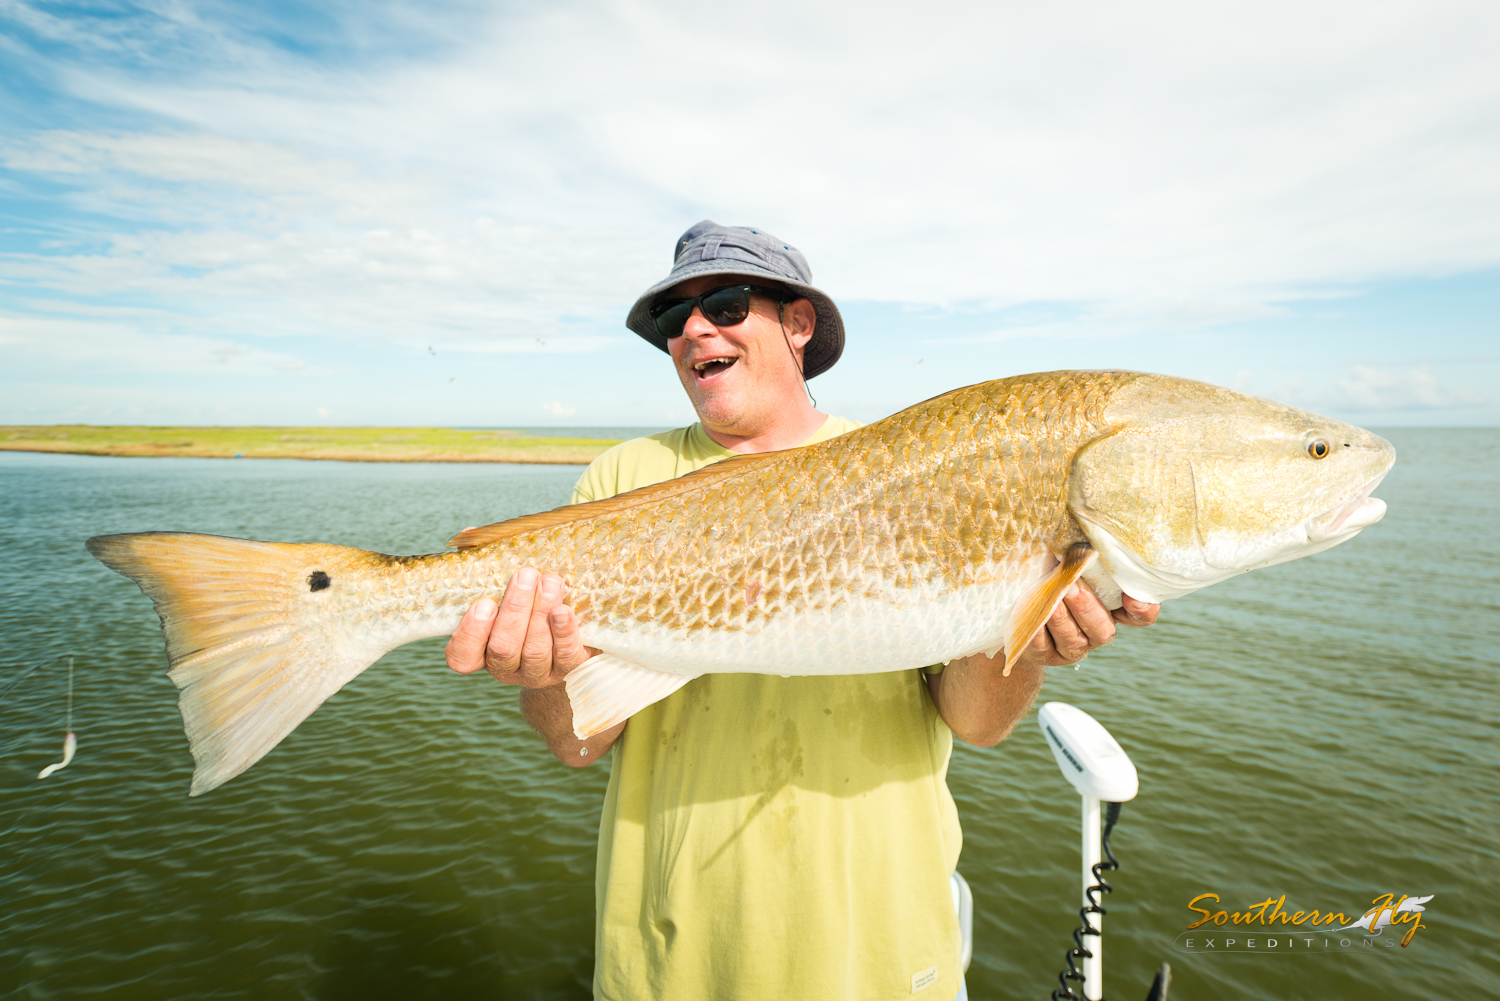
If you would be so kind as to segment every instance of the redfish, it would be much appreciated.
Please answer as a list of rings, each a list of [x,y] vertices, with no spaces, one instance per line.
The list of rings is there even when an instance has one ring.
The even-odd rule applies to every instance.
[[[832,440],[795,449],[737,457],[649,488],[466,531],[449,542],[459,550],[422,556],[392,556],[332,545],[259,542],[181,533],[142,533],[92,538],[87,548],[105,564],[135,581],[156,605],[195,767],[191,795],[205,793],[250,767],[339,689],[389,650],[418,639],[449,634],[475,599],[499,596],[513,570],[530,565],[563,574],[587,644],[603,651],[566,678],[578,736],[600,732],[705,673],[850,674],[912,669],[979,652],[1007,651],[1006,672],[1073,584],[1082,578],[1112,608],[1127,594],[1145,602],[1175,598],[1252,569],[1288,561],[1342,543],[1384,516],[1385,504],[1370,495],[1395,461],[1392,445],[1368,431],[1274,402],[1186,379],[1130,372],[1055,372],[1000,379],[953,391]]]

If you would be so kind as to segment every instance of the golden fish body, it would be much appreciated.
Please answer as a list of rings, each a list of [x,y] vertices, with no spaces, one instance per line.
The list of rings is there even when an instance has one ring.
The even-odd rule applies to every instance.
[[[835,439],[798,449],[740,457],[643,490],[464,532],[457,552],[398,558],[336,546],[262,543],[169,533],[101,537],[88,543],[99,559],[136,580],[157,604],[197,766],[192,791],[204,792],[254,763],[320,703],[386,651],[412,640],[449,633],[476,598],[499,595],[513,570],[528,565],[564,575],[587,642],[606,653],[568,676],[579,734],[602,730],[703,673],[844,674],[909,669],[980,651],[1011,650],[1010,663],[1079,576],[1116,608],[1122,591],[1149,601],[1175,597],[1228,576],[1338,544],[1379,518],[1385,507],[1368,494],[1395,459],[1390,445],[1368,432],[1272,402],[1182,379],[1125,372],[1055,372],[1004,379],[957,390]]]

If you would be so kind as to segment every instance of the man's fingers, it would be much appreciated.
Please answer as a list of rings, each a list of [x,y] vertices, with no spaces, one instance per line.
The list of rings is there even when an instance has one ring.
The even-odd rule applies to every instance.
[[[1059,603],[1043,630],[1050,635],[1061,664],[1068,664],[1076,662],[1086,655],[1089,649],[1089,642],[1087,637],[1075,621],[1074,617],[1065,600]]]
[[[1156,621],[1160,610],[1160,604],[1146,602],[1124,595],[1122,599],[1123,603],[1121,608],[1113,611],[1112,616],[1115,621],[1125,625],[1138,626],[1150,625]]]
[[[594,654],[583,643],[576,615],[569,605],[558,605],[549,613],[549,627],[551,632],[553,649],[553,669],[557,673],[563,676],[587,660]]]
[[[1125,597],[1125,607],[1110,613],[1086,584],[1080,582],[1071,586],[1043,628],[1032,638],[1021,660],[1034,665],[1059,666],[1076,663],[1092,651],[1112,641],[1115,635],[1117,622],[1134,625],[1148,625],[1156,619],[1160,606]]]
[[[498,607],[492,598],[484,597],[474,603],[466,613],[445,647],[446,662],[453,671],[466,674],[474,672],[484,666],[486,645]]]
[[[1047,665],[1052,665],[1060,663],[1053,639],[1048,628],[1045,626],[1034,635],[1023,654],[1022,657],[1038,664]]]
[[[539,574],[535,569],[527,567],[517,570],[511,577],[499,606],[499,611],[491,631],[486,651],[485,666],[490,673],[498,677],[516,672],[521,661],[521,653],[531,616]]]
[[[519,668],[525,685],[536,687],[545,681],[552,670],[554,655],[552,631],[549,625],[549,615],[563,598],[563,583],[561,578],[554,574],[540,576],[523,644]]]
[[[1111,642],[1115,635],[1115,623],[1109,612],[1086,584],[1080,583],[1071,587],[1062,604],[1071,614],[1074,623],[1086,637],[1088,648],[1085,653]]]

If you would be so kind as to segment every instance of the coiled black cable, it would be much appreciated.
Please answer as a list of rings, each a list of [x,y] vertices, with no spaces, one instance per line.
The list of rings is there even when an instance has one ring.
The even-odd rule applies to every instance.
[[[1085,948],[1082,939],[1084,935],[1099,936],[1100,932],[1094,929],[1089,919],[1090,914],[1104,915],[1108,912],[1101,906],[1102,894],[1112,893],[1112,886],[1104,879],[1103,872],[1118,870],[1119,864],[1110,850],[1110,835],[1121,811],[1121,803],[1107,802],[1106,806],[1105,823],[1101,840],[1102,853],[1106,858],[1090,868],[1096,883],[1086,889],[1087,904],[1078,911],[1082,926],[1073,932],[1074,946],[1065,953],[1067,969],[1059,974],[1059,988],[1053,990],[1050,1001],[1084,1001],[1080,994],[1075,992],[1070,981],[1080,984],[1086,979],[1074,960],[1092,957],[1092,953]]]

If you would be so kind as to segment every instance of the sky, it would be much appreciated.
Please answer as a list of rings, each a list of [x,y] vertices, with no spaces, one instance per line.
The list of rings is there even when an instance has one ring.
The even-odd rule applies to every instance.
[[[808,384],[821,409],[867,422],[969,382],[1036,370],[1121,367],[1202,378],[1373,427],[1500,425],[1500,4],[1480,2],[946,3],[404,2],[0,2],[0,423],[549,426],[673,426],[693,416],[666,358],[622,326],[634,297],[669,271],[676,236],[701,218],[766,229],[800,248],[844,314],[849,342],[839,366]]]

